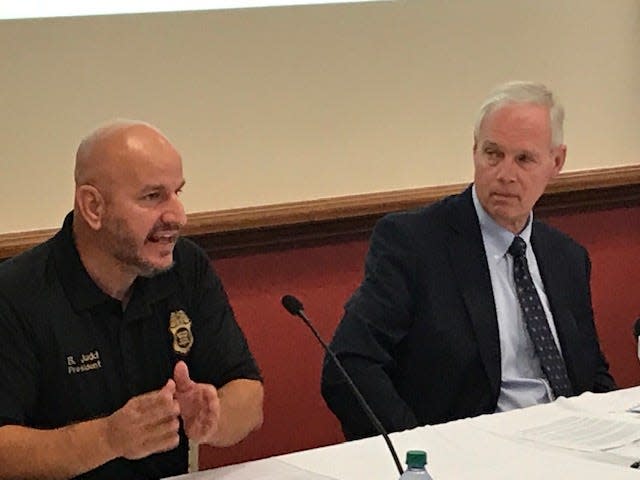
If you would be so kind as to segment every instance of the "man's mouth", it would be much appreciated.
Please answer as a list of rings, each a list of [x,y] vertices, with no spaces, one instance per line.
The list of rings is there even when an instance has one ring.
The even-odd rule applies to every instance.
[[[493,192],[492,195],[493,197],[504,198],[512,198],[514,199],[519,197],[515,194],[510,193],[506,192]]]
[[[158,232],[152,232],[147,238],[147,240],[153,243],[161,243],[168,244],[175,243],[178,237],[179,233],[176,231],[164,232],[166,231],[160,231]]]

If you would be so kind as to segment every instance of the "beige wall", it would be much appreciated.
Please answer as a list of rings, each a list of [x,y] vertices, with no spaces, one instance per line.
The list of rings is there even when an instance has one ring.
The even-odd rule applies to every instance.
[[[491,86],[508,79],[537,79],[552,85],[567,106],[566,140],[569,146],[568,170],[633,164],[640,160],[640,0],[400,0],[393,2],[208,12],[0,22],[0,233],[55,227],[71,205],[73,157],[78,140],[97,124],[114,117],[139,118],[158,124],[183,152],[187,182],[184,198],[189,213],[466,181],[471,180],[471,133],[476,108]]]

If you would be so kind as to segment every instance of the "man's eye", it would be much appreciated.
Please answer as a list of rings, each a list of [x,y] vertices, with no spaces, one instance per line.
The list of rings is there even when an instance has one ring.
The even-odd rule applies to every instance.
[[[484,151],[486,155],[492,158],[499,158],[500,154],[501,153],[497,150],[488,148],[489,149],[485,149]]]
[[[154,200],[158,198],[159,198],[160,194],[157,192],[151,192],[153,193],[146,194],[143,198],[146,200]]]
[[[533,159],[530,155],[528,155],[522,154],[524,155],[520,155],[517,157],[517,161],[521,163],[528,163],[534,160]]]

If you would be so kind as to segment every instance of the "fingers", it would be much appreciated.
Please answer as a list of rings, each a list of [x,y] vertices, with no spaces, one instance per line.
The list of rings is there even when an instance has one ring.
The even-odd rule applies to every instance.
[[[215,435],[218,430],[220,414],[220,405],[216,388],[210,385],[200,384],[196,384],[188,398],[183,398],[181,402],[181,413],[184,423],[185,432],[190,439],[200,442],[208,442]]]
[[[184,392],[190,389],[195,382],[190,378],[188,368],[184,361],[178,361],[174,368],[174,376],[173,378],[175,382],[176,388],[178,392]]]
[[[138,459],[154,453],[169,450],[176,447],[179,443],[180,411],[179,402],[174,398],[176,387],[174,380],[169,380],[162,389],[131,398],[124,406],[109,417],[108,439],[109,443],[120,456],[130,459]]]
[[[176,384],[174,380],[173,379],[169,379],[165,385],[160,391],[169,394],[172,398],[176,390]],[[154,392],[149,392],[152,393]]]
[[[182,418],[185,432],[189,438],[201,442],[208,442],[215,436],[219,428],[220,410],[220,401],[215,387],[209,384],[196,383],[190,378],[187,366],[184,362],[178,362],[174,370],[174,378],[168,380],[161,389],[131,398],[122,408],[109,417],[108,436],[107,440],[117,455],[130,459],[142,458],[151,454],[175,448],[179,443],[180,418]]]
[[[147,417],[149,426],[160,425],[166,422],[170,422],[173,420],[177,420],[180,414],[180,407],[179,403],[175,397],[176,387],[175,382],[170,379],[160,391],[152,392],[136,397],[139,400],[134,404],[135,408],[139,410],[139,414]]]

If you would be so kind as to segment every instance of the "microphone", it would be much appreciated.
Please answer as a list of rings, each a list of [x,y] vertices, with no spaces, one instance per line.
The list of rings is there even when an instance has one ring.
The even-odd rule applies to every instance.
[[[359,403],[376,429],[383,437],[390,451],[396,466],[401,476],[404,472],[396,452],[386,431],[379,420],[371,409],[359,390],[334,353],[322,339],[317,331],[305,313],[301,302],[295,297],[291,295],[284,295],[281,300],[282,305],[290,314],[301,318],[308,327],[337,367],[345,379]]]
[[[634,335],[639,342],[638,345],[637,350],[637,354],[639,361],[640,359],[640,318],[638,318],[635,322],[633,327],[633,331]]]

